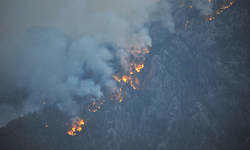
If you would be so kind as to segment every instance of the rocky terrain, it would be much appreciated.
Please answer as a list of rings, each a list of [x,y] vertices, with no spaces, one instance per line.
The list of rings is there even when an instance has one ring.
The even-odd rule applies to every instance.
[[[182,7],[177,7],[173,8],[173,17],[176,28],[176,33],[170,33],[161,22],[153,22],[149,23],[150,33],[153,43],[149,53],[146,57],[145,66],[138,77],[141,84],[139,89],[135,90],[125,83],[119,83],[125,94],[124,99],[121,103],[112,101],[108,101],[103,104],[102,108],[91,116],[84,126],[84,130],[73,137],[67,137],[64,142],[69,143],[60,149],[77,149],[81,148],[99,150],[172,150],[229,150],[250,149],[250,50],[250,19],[249,12],[250,4],[248,1],[238,0],[229,8],[224,10],[223,13],[213,15],[214,17],[211,21],[207,18],[200,15],[196,9],[190,9],[190,1],[187,0]],[[225,1],[217,1],[218,10]],[[9,131],[8,125],[1,129],[3,134],[3,130]],[[46,142],[42,142],[39,149],[45,149],[42,145]],[[9,145],[3,144],[6,148]]]
[[[112,109],[106,110],[102,118],[100,118],[97,130],[101,131],[100,135],[95,135],[90,141],[94,149],[181,149],[245,149],[249,149],[250,143],[250,128],[249,119],[250,101],[249,103],[250,91],[249,86],[250,81],[249,74],[249,42],[249,11],[246,6],[249,6],[249,2],[238,1],[233,4],[229,9],[218,15],[211,21],[207,21],[198,15],[195,16],[195,10],[191,10],[187,7],[178,9],[174,12],[174,17],[177,28],[176,33],[172,34],[167,31],[160,22],[156,22],[152,23],[150,33],[153,40],[153,46],[150,51],[145,67],[141,74],[140,79],[143,83],[140,90],[134,91],[128,87],[128,97],[120,104],[114,105]],[[190,21],[185,27],[186,20]],[[89,133],[93,130],[89,127]],[[102,146],[98,148],[100,142]]]

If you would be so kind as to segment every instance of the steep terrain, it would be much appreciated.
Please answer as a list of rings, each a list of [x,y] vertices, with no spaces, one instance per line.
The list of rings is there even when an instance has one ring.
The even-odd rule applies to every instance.
[[[26,139],[20,139],[17,135],[24,131],[25,126],[17,130],[13,127],[28,123],[33,121],[27,118],[32,118],[45,121],[36,123],[40,125],[48,122],[49,115],[45,113],[51,111],[50,113],[63,120],[69,119],[57,113],[56,108],[45,108],[42,113],[30,114],[10,122],[7,126],[0,129],[1,146],[5,149],[46,149],[72,149],[117,150],[146,150],[163,150],[167,149],[174,150],[194,150],[207,149],[222,150],[250,149],[250,50],[250,29],[249,2],[238,0],[230,8],[217,15],[211,20],[199,15],[196,9],[190,9],[190,1],[186,1],[182,7],[173,8],[173,16],[176,27],[176,33],[170,33],[161,22],[149,22],[150,33],[153,43],[149,53],[146,57],[145,67],[141,71],[139,78],[141,84],[139,89],[135,90],[125,83],[118,83],[126,94],[121,102],[107,100],[98,112],[91,114],[83,127],[83,131],[72,137],[62,130],[67,128],[64,123],[58,124],[51,123],[52,129],[47,132],[48,128],[36,125],[30,126],[36,129],[26,133]],[[222,1],[217,1],[218,9],[222,5]],[[17,139],[22,140],[17,143]]]

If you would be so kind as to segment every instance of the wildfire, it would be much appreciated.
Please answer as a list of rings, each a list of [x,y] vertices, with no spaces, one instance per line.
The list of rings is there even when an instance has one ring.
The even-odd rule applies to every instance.
[[[223,12],[223,10],[227,9],[231,6],[233,5],[234,1],[233,1],[228,4],[230,5],[224,5],[222,6],[220,11],[216,11],[217,16],[218,15]],[[206,18],[205,21],[209,21],[207,20],[212,21],[215,17],[214,16],[210,16]]]
[[[116,81],[121,82],[121,79],[118,77],[114,75],[113,78],[114,76],[115,80],[118,80]]]
[[[129,80],[131,80],[131,77],[127,76],[123,76],[122,79],[125,83],[128,83]]]
[[[91,103],[93,104],[88,106],[89,109],[87,109],[91,112],[97,112],[97,110],[101,108],[101,104],[102,106],[105,101],[104,99],[103,101],[99,103],[95,102]]]
[[[120,102],[122,102],[123,99],[122,94],[122,90],[123,89],[119,88],[119,92],[116,97],[116,99]]]
[[[144,66],[144,64],[137,64],[139,65],[135,64],[134,65],[135,69],[137,72],[141,72],[140,71]]]
[[[224,6],[223,4],[223,7],[221,9],[223,10],[228,8],[233,5],[234,1],[233,1],[229,3],[229,5]]]
[[[82,127],[80,126],[84,125],[84,123],[83,119],[78,120],[80,119],[78,119],[72,126],[72,129],[69,131],[67,133],[72,136],[76,135],[76,131],[80,132],[81,130],[82,132]]]
[[[216,12],[217,16],[218,15],[223,12],[223,10],[227,9],[231,6],[233,5],[234,1],[233,1],[228,4],[230,5],[223,5],[221,8],[221,10]]]
[[[131,54],[132,58],[127,58],[126,60],[131,62],[129,63],[128,61],[129,67],[130,65],[129,71],[125,72],[121,75],[121,73],[118,74],[113,76],[114,79],[119,82],[123,81],[123,82],[128,84],[134,89],[138,89],[139,84],[139,80],[136,75],[138,75],[136,74],[142,71],[140,70],[144,68],[144,64],[145,58],[141,56],[143,56],[145,54],[149,53],[149,48],[145,48],[138,50],[137,50],[133,48],[132,49],[128,49],[127,52]],[[122,90],[123,89],[119,88],[119,92],[118,92],[113,95],[111,95],[110,99],[113,100],[117,100],[120,102],[122,102],[123,98],[122,94]],[[153,31],[153,28],[152,29]],[[139,63],[136,63],[137,62]]]
[[[126,51],[129,52],[134,56],[132,60],[131,61],[128,57],[127,60],[131,62],[130,65],[129,71],[124,73],[124,75],[114,75],[113,77],[116,81],[120,82],[122,81],[126,83],[130,84],[130,85],[133,89],[137,89],[138,88],[134,85],[139,85],[139,81],[135,73],[138,72],[138,73],[142,71],[140,70],[144,68],[144,64],[145,58],[143,58],[138,54],[145,54],[149,53],[149,49],[147,48],[145,48],[143,49],[135,51],[133,48],[131,51],[129,50]],[[139,62],[140,63],[135,63],[135,62]],[[114,99],[112,98],[111,98],[112,100]]]
[[[134,85],[132,80],[131,79],[130,84],[133,89],[137,89],[136,88]]]

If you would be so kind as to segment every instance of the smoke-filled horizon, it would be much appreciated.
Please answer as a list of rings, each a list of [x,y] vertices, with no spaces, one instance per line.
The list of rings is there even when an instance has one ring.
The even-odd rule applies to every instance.
[[[18,91],[23,91],[24,95],[21,103],[17,106],[13,106],[8,103],[0,104],[0,126],[4,126],[9,121],[22,115],[30,112],[37,111],[43,107],[43,102],[55,105],[61,110],[68,113],[73,117],[78,115],[80,107],[78,103],[74,100],[74,95],[83,98],[91,94],[91,100],[96,101],[100,100],[103,95],[102,89],[104,88],[111,92],[116,92],[117,86],[115,81],[112,77],[116,69],[109,62],[115,58],[110,50],[103,46],[106,43],[116,43],[114,48],[119,54],[121,65],[125,71],[128,71],[126,59],[128,56],[126,50],[132,47],[136,50],[142,50],[150,46],[152,42],[148,32],[148,29],[144,27],[145,23],[151,20],[163,20],[165,26],[171,33],[175,32],[169,1],[165,1],[162,6],[166,6],[166,10],[161,15],[150,18],[149,13],[157,10],[156,5],[152,5],[158,0],[135,0],[121,1],[109,0],[105,1],[97,0],[46,0],[42,1],[26,0],[20,1],[16,0],[0,1],[0,30],[1,34],[0,41],[0,88],[1,98],[7,98],[9,101],[14,99],[9,96]],[[99,78],[84,78],[88,72],[95,73]]]

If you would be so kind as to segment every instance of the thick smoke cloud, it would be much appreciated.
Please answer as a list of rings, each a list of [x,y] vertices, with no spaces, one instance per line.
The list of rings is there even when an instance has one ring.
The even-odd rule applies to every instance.
[[[87,34],[90,35],[94,35],[100,33],[108,34],[113,36],[107,36],[108,40],[106,41],[113,41],[113,37],[114,39],[116,34],[122,37],[127,37],[128,31],[133,32],[131,26],[131,22],[134,27],[140,28],[148,19],[148,9],[156,0],[129,0],[125,1],[107,0],[103,1],[99,0],[45,0],[41,1],[37,0],[10,0],[8,1],[1,1],[0,4],[1,31],[2,39],[16,34],[26,30],[30,27],[34,25],[45,26],[50,27],[54,27],[74,37],[79,38]]]
[[[212,14],[213,10],[212,12],[212,5],[213,7],[212,3],[213,5],[212,1],[206,0],[192,0],[193,5],[196,9],[200,11],[202,15],[206,16]]]
[[[172,14],[171,15],[172,11],[172,5],[173,4],[169,3],[173,1],[171,0],[172,1],[168,0],[164,0],[160,1],[154,6],[157,11],[153,11],[153,13],[151,13],[150,20],[155,21],[161,20],[166,28],[172,33],[175,33],[175,25],[173,21]]]
[[[101,98],[102,94],[100,85],[89,79],[85,80],[81,78],[84,75],[83,66],[86,65],[86,70],[90,70],[99,74],[104,81],[112,80],[109,78],[114,70],[105,63],[113,57],[107,49],[97,47],[93,38],[84,38],[69,45],[68,39],[60,33],[57,29],[51,28],[32,27],[29,30],[19,37],[15,39],[15,43],[11,42],[4,45],[4,48],[8,48],[8,51],[5,51],[3,59],[4,64],[1,68],[1,88],[6,90],[6,88],[22,89],[29,92],[28,97],[24,104],[21,112],[25,113],[39,110],[43,104],[43,102],[52,103],[57,103],[60,109],[74,115],[77,113],[78,106],[74,101],[72,95],[77,95],[81,97],[91,94],[97,99]]]
[[[112,59],[112,55],[107,49],[98,47],[94,38],[86,37],[79,40],[69,43],[69,40],[61,32],[54,28],[33,27],[10,43],[6,43],[0,48],[7,51],[0,51],[3,58],[1,61],[2,66],[1,67],[1,89],[6,91],[6,89],[16,89],[28,92],[28,97],[22,104],[22,108],[16,111],[13,107],[9,106],[9,111],[15,116],[21,115],[30,112],[36,111],[42,108],[44,102],[48,104],[56,104],[63,111],[67,112],[73,116],[77,115],[79,108],[78,104],[74,100],[74,95],[82,98],[88,95],[92,95],[95,100],[99,100],[103,94],[101,91],[101,84],[108,87],[110,90],[114,89],[116,85],[112,78],[113,68],[108,65],[107,62]],[[100,84],[96,84],[92,79],[83,79],[84,71],[91,71],[99,75],[101,80],[104,81]]]
[[[132,0],[122,1],[108,0],[104,1],[100,0],[45,0],[41,1],[35,0],[10,0],[0,2],[0,30],[1,34],[0,39],[0,93],[7,95],[16,91],[21,91],[27,95],[22,98],[21,104],[13,105],[11,98],[5,97],[9,101],[5,104],[0,104],[0,126],[5,125],[10,120],[27,113],[39,110],[44,106],[44,102],[47,104],[57,105],[60,110],[67,112],[73,117],[77,116],[81,108],[75,98],[78,97],[83,100],[89,95],[93,101],[101,99],[103,95],[102,88],[106,88],[111,92],[117,92],[116,83],[112,77],[115,70],[110,63],[113,58],[113,54],[105,47],[105,43],[115,43],[117,52],[120,54],[121,64],[125,70],[127,70],[126,61],[127,56],[126,49],[133,47],[135,51],[151,46],[151,39],[148,34],[148,29],[144,28],[144,24],[150,20],[149,13],[153,11],[157,7],[150,7],[157,0]],[[166,20],[166,25],[170,30],[174,31],[174,25]],[[95,74],[98,78],[94,78],[90,73]],[[166,6],[166,10],[170,7]]]

